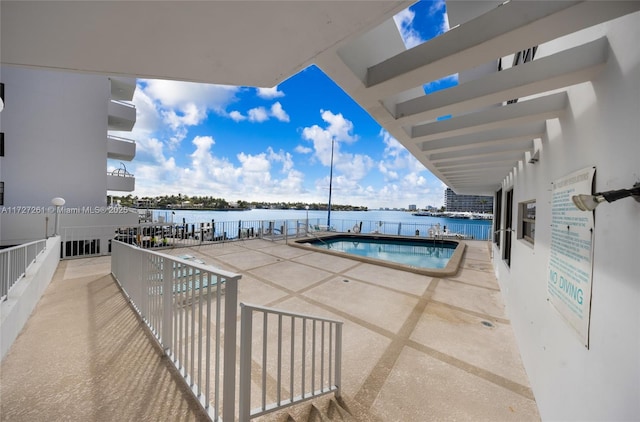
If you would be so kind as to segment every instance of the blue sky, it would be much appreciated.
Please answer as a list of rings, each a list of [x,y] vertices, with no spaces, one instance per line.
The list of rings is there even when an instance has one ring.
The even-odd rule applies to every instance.
[[[170,194],[203,195],[249,201],[326,203],[328,198],[331,140],[335,139],[332,199],[333,204],[349,204],[361,206],[399,208],[414,204],[420,207],[442,205],[445,186],[426,169],[316,66],[311,66],[272,88],[235,87],[160,80],[140,80],[133,101],[137,108],[137,121],[133,132],[117,134],[137,140],[137,154],[133,161],[125,163],[128,171],[136,176],[136,190],[132,193],[140,197]],[[395,16],[395,21],[408,49],[448,30],[444,0],[419,2]],[[456,78],[448,79],[424,88],[428,91],[452,85]],[[120,166],[120,162],[109,160],[109,170]]]

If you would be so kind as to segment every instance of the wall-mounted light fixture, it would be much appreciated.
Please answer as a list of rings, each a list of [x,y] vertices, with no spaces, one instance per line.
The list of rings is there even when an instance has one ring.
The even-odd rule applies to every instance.
[[[593,210],[601,203],[605,201],[611,202],[631,196],[637,201],[640,202],[640,183],[636,183],[631,189],[623,189],[597,193],[593,195],[587,195],[583,194],[572,196],[572,200],[578,209],[585,211],[589,211]]]

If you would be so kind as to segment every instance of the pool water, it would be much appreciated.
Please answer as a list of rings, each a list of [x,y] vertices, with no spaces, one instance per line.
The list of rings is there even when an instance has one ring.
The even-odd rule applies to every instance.
[[[336,238],[329,238],[311,243],[316,247],[371,258],[383,260],[414,267],[422,268],[437,269],[445,268],[456,248],[457,244],[442,242],[437,243],[415,240],[364,238]]]

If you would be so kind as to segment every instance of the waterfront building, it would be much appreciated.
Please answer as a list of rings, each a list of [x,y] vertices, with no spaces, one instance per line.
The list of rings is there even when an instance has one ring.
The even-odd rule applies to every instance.
[[[148,77],[249,86],[271,87],[311,64],[316,64],[444,183],[459,194],[493,195],[495,237],[491,245],[494,267],[542,420],[636,420],[640,418],[640,289],[636,264],[640,242],[640,204],[629,198],[610,203],[611,195],[596,210],[580,213],[572,206],[571,196],[630,188],[638,182],[640,86],[640,1],[509,1],[451,1],[447,5],[451,31],[411,49],[406,49],[391,17],[412,3],[400,1],[346,2],[173,2],[46,2],[2,1],[2,83],[8,72],[29,73],[24,67],[135,77]],[[4,178],[11,141],[5,133],[5,157],[1,159],[5,201],[14,201],[17,181]],[[425,95],[423,85],[453,75],[459,75],[459,86]],[[46,140],[40,137],[29,156],[32,166],[44,165],[49,158],[38,154]],[[13,101],[6,83],[2,125],[4,130]],[[81,164],[70,158],[58,165],[72,168]],[[22,96],[37,88],[36,84],[23,86]],[[60,135],[52,140],[56,148],[64,149]],[[22,117],[18,126],[35,124]],[[121,21],[116,30],[108,16]],[[43,97],[51,109],[58,104]],[[114,48],[102,48],[108,39]]]
[[[493,196],[473,195],[458,195],[450,188],[446,188],[444,194],[444,202],[447,212],[461,212],[484,213],[493,213]]]

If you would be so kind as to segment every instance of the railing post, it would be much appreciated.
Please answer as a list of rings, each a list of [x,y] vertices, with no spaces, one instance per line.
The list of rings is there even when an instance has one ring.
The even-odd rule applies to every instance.
[[[173,336],[173,264],[165,258],[163,258],[163,268],[162,289],[163,293],[162,297],[163,302],[162,311],[162,346],[166,353],[173,348],[172,342]]]
[[[249,421],[250,415],[251,397],[251,376],[252,332],[252,310],[241,303],[241,329],[240,352],[239,398],[239,422],[245,422]]]
[[[341,391],[341,372],[342,350],[342,324],[336,324],[335,359],[335,384],[337,387],[335,394],[336,397],[340,397]]]
[[[225,290],[225,312],[224,335],[224,364],[223,393],[223,409],[222,416],[224,421],[233,421],[235,417],[235,376],[236,354],[236,328],[237,310],[238,276],[227,279]]]
[[[11,273],[12,267],[11,269],[12,257],[13,250],[12,252],[11,250],[7,252],[7,263],[6,284],[6,289],[4,285],[3,288],[2,295],[4,296],[8,295],[8,291],[10,288],[14,280],[12,280]]]

